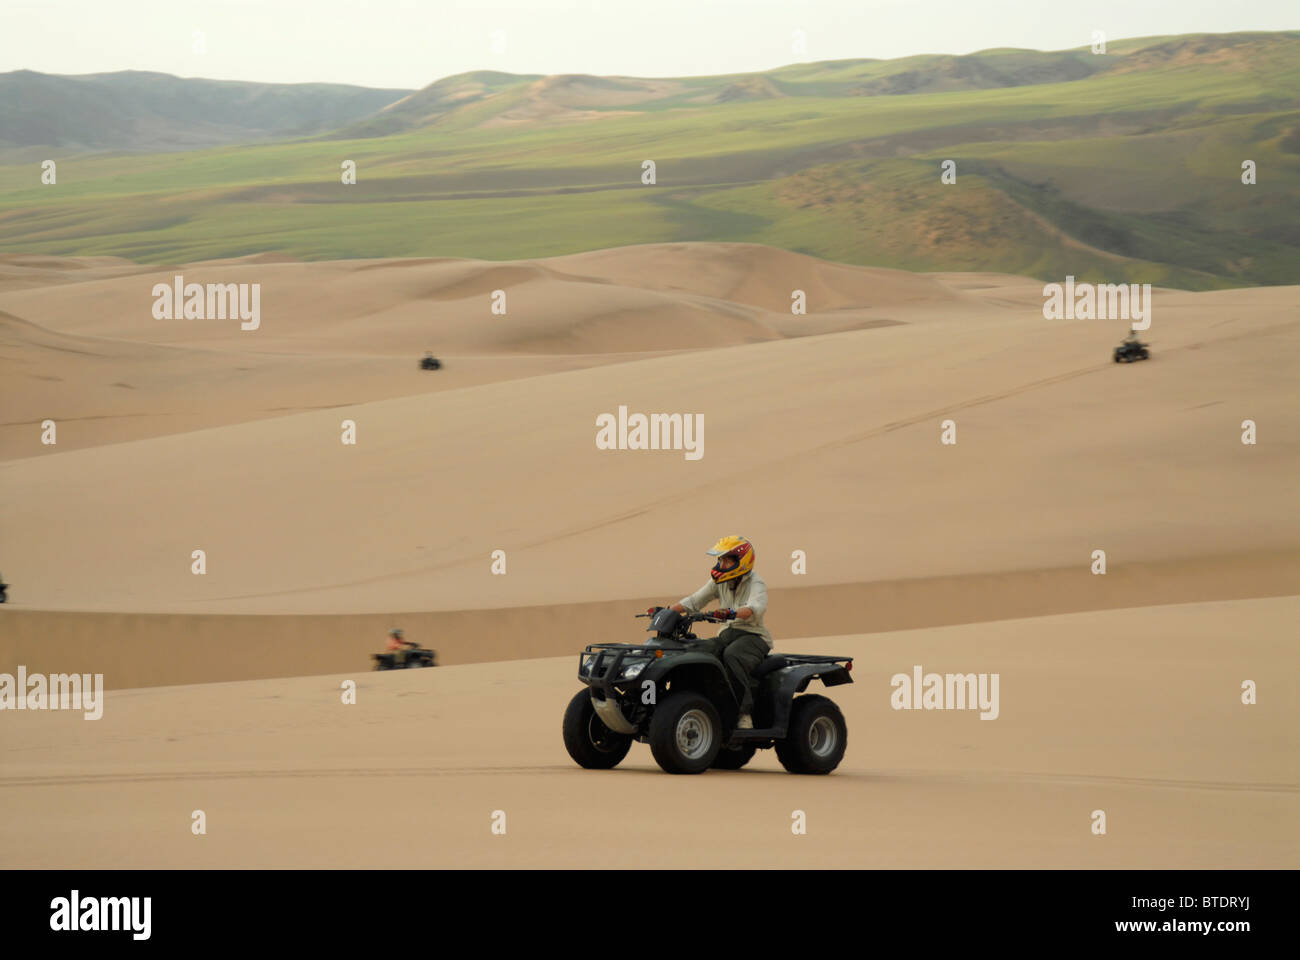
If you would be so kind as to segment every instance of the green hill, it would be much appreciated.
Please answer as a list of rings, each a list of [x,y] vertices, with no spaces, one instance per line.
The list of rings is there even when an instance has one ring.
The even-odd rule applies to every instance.
[[[1150,38],[1112,42],[1107,52],[992,50],[961,57],[936,56],[798,64],[761,74],[663,79],[517,76],[483,71],[445,79],[324,134],[293,140],[128,157],[49,152],[58,162],[58,185],[40,185],[39,153],[0,154],[0,252],[113,254],[151,263],[276,251],[308,259],[387,256],[539,257],[625,244],[689,240],[762,242],[839,261],[927,270],[1000,270],[1058,279],[1065,274],[1194,288],[1300,282],[1300,32]],[[1241,184],[1242,162],[1257,164],[1258,184]],[[344,160],[356,162],[357,184],[339,182]],[[656,162],[656,185],[640,182],[645,159]],[[944,160],[956,163],[956,184],[940,182]]]
[[[50,75],[23,70],[0,74],[0,147],[52,146],[82,149],[143,150],[184,149],[262,139],[300,136],[328,131],[362,118],[407,95],[410,91],[372,89],[335,84],[270,84],[183,78],[157,73],[134,71],[74,76]]]

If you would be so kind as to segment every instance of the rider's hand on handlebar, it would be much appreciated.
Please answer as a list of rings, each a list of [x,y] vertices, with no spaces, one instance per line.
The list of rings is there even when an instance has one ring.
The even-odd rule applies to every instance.
[[[712,612],[714,619],[727,621],[736,619],[736,611],[733,609],[720,609]]]

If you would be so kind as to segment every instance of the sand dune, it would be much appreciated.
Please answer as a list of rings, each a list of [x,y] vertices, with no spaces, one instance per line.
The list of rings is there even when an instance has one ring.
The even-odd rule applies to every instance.
[[[1108,362],[1114,331],[1098,321],[1047,322],[1028,308],[931,318],[922,322],[644,359],[302,413],[53,455],[37,449],[4,465],[5,574],[28,605],[46,609],[202,613],[371,613],[573,603],[683,591],[704,576],[703,548],[724,528],[744,530],[757,544],[775,588],[1089,566],[1092,550],[1105,549],[1112,564],[1296,550],[1300,544],[1293,478],[1300,452],[1293,361],[1300,333],[1289,288],[1206,296],[1170,294],[1152,332],[1156,359],[1134,368]],[[689,461],[683,451],[608,451],[595,448],[595,416],[619,408],[704,415],[703,459]],[[189,556],[197,548],[209,553],[207,576],[191,576]],[[1259,424],[1260,444],[1240,444],[1241,422],[1249,417]],[[499,548],[509,555],[507,576],[492,575],[490,555]],[[358,445],[339,442],[343,419],[357,422]],[[945,418],[958,424],[957,445],[938,442]],[[808,553],[807,575],[789,572],[794,550]]]
[[[1297,656],[1291,636],[1300,608],[1295,597],[1055,616],[966,626],[788,641],[786,649],[855,655],[855,683],[828,691],[843,709],[849,728],[848,754],[838,772],[827,778],[792,777],[765,751],[746,770],[677,778],[659,772],[642,744],[615,771],[582,771],[567,758],[559,737],[562,708],[577,688],[572,657],[380,674],[359,673],[113,692],[97,722],[69,712],[8,714],[0,757],[0,867],[434,867],[525,866],[610,867],[1300,867]],[[988,723],[973,713],[891,710],[890,676],[923,669],[999,674],[999,717]],[[1245,707],[1238,694],[1246,678],[1259,683],[1259,703]],[[357,704],[341,703],[341,683],[357,680]],[[807,836],[790,833],[794,810],[807,814]],[[1092,812],[1106,812],[1107,835],[1091,834]],[[206,814],[206,836],[189,831],[195,809]],[[506,836],[489,832],[497,810],[506,813]]]
[[[893,325],[879,310],[918,296],[957,304],[965,295],[911,274],[843,267],[753,245],[676,245],[505,264],[449,259],[300,263],[267,254],[160,269],[144,267],[117,258],[0,257],[0,400],[0,460],[42,454],[38,424],[48,418],[76,428],[62,431],[61,450],[185,432],[269,417],[528,377],[670,353]],[[259,284],[260,328],[245,332],[237,319],[203,321],[155,319],[153,286],[172,283],[178,274],[193,283]],[[427,349],[447,362],[435,377],[420,373],[412,364]],[[812,316],[789,315],[790,289],[806,289]],[[507,290],[507,315],[492,315],[490,298],[494,290]]]
[[[968,299],[936,281],[897,271],[847,267],[753,245],[670,244],[507,264],[448,259],[306,263],[225,261],[102,276],[92,274],[82,283],[64,284],[65,272],[45,267],[62,284],[58,291],[35,285],[35,268],[28,268],[12,290],[0,285],[0,310],[62,333],[246,351],[404,355],[427,349],[447,354],[648,352],[740,344],[756,339],[811,335],[844,329],[846,320],[822,315],[847,308],[868,309],[926,301],[950,304]],[[157,319],[152,315],[155,283],[172,284],[179,273],[187,283],[260,284],[262,325],[255,331],[241,330],[239,321]],[[806,290],[810,316],[787,321],[794,289]],[[507,314],[493,315],[489,296],[497,289],[507,291]]]
[[[439,663],[457,665],[569,654],[589,641],[641,642],[645,623],[633,615],[677,595],[673,593],[581,603],[445,611],[411,610],[372,614],[257,615],[64,612],[26,609],[21,602],[5,609],[0,634],[0,663],[22,664],[37,673],[65,673],[70,662],[83,672],[102,673],[109,689],[299,676],[305,672],[334,673],[367,666],[390,628],[400,625],[408,637],[436,651]],[[1241,598],[1292,596],[1300,579],[1300,552],[1230,555],[1148,563],[1125,563],[1101,578],[1073,568],[773,589],[767,622],[780,643],[793,636],[835,634],[854,616],[871,632],[1039,616],[1054,612],[1100,610],[1183,604],[1202,597]]]
[[[148,269],[126,259],[115,257],[59,257],[31,254],[0,254],[0,293],[36,287],[45,287],[56,284],[83,282],[143,272]]]
[[[949,305],[976,303],[945,283],[939,275],[917,274],[899,270],[838,264],[779,249],[746,243],[668,243],[611,248],[547,260],[557,269],[580,276],[592,276],[608,282],[663,291],[678,291],[735,302],[789,315],[792,290],[801,289],[807,294],[810,314],[843,309],[868,309],[934,303]],[[1017,283],[1025,278],[999,277],[1003,283]],[[1041,304],[1041,283],[1032,289]]]
[[[1111,364],[1123,321],[1044,321],[1040,281],[989,274],[928,274],[846,266],[746,244],[655,244],[514,264],[442,259],[296,263],[274,255],[160,268],[107,258],[0,257],[0,567],[12,601],[0,607],[0,672],[103,672],[110,694],[102,721],[24,712],[0,716],[0,866],[601,865],[602,840],[616,841],[637,866],[1296,866],[1296,596],[1300,565],[1297,288],[1155,293],[1149,364]],[[857,684],[836,689],[852,731],[846,764],[829,779],[790,778],[766,755],[743,773],[667,778],[638,747],[622,769],[601,776],[574,768],[559,743],[559,716],[576,687],[571,656],[588,641],[639,638],[632,611],[683,595],[706,578],[708,544],[734,530],[753,538],[772,597],[769,621],[781,648],[858,655]],[[1002,674],[1001,718],[891,711],[887,678],[914,665]],[[260,283],[263,325],[154,319],[151,288],[179,273],[192,282]],[[704,418],[695,449],[598,449],[597,417],[620,409]],[[439,651],[440,669],[372,675],[368,658],[393,624]],[[652,783],[657,803],[729,813],[694,817],[666,846],[653,818],[633,819]],[[809,836],[790,836],[792,809],[809,813]],[[359,680],[359,704],[339,704],[339,683]],[[189,834],[191,810],[209,813],[208,837]],[[487,832],[494,809],[510,815],[506,839]],[[1089,813],[1105,808],[1109,836],[1090,834]],[[446,367],[426,374],[414,363],[428,348]],[[1244,679],[1260,682],[1258,705],[1238,701]],[[58,445],[41,444],[42,420],[57,421]],[[806,291],[809,314],[790,314],[794,289]],[[507,315],[489,311],[496,289],[508,291]],[[1242,421],[1255,421],[1258,443],[1241,444]],[[940,443],[943,421],[956,423],[957,444]],[[206,551],[206,573],[192,574],[192,551]],[[1091,572],[1095,550],[1106,551],[1106,575]],[[344,420],[355,423],[357,444],[341,443]]]
[[[418,370],[419,350],[400,356],[343,356],[333,352],[281,354],[245,350],[152,343],[130,339],[57,333],[0,311],[0,367],[5,373],[0,388],[0,461],[50,453],[41,442],[43,420],[55,420],[59,452],[283,416],[300,411],[348,406],[369,400],[457,389],[484,383],[543,375],[628,358],[624,355],[458,357],[433,374]]]

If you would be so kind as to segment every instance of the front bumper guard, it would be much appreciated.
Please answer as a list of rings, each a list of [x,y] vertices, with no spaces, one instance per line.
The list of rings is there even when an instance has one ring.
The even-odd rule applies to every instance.
[[[627,721],[622,712],[617,701],[612,698],[599,699],[593,694],[591,700],[598,716],[604,725],[615,732],[626,734],[635,734],[639,731],[636,726]]]
[[[657,655],[654,648],[617,644],[592,644],[579,657],[579,679],[588,685],[593,705],[602,722],[611,730],[625,734],[636,734],[639,730],[623,714],[615,687],[617,683],[636,684],[636,678],[622,678],[626,661],[635,662],[655,659]]]

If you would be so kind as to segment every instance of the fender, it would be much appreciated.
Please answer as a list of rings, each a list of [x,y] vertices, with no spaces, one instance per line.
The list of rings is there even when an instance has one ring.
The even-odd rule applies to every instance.
[[[666,661],[657,661],[645,670],[639,679],[653,681],[657,690],[676,677],[693,687],[699,687],[709,694],[725,691],[727,700],[734,702],[735,698],[728,683],[724,669],[717,658],[703,653],[687,653],[677,655]]]
[[[853,682],[850,671],[840,664],[830,663],[814,664],[795,664],[773,672],[767,677],[775,680],[774,713],[771,727],[777,731],[776,738],[784,738],[788,731],[789,719],[794,697],[805,690],[813,679],[820,677],[825,686],[834,686]]]

